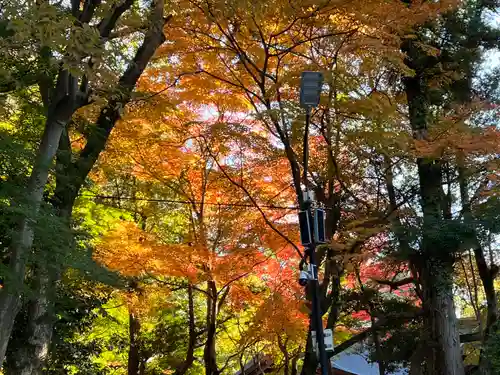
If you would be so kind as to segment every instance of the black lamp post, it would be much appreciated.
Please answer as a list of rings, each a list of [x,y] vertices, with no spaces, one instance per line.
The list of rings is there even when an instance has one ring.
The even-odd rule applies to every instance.
[[[318,273],[315,255],[315,249],[317,243],[325,242],[324,233],[324,211],[320,209],[312,209],[313,201],[308,189],[307,177],[308,167],[308,138],[311,108],[318,106],[323,82],[323,75],[319,72],[309,72],[307,71],[302,73],[301,79],[300,96],[300,105],[306,109],[306,120],[303,147],[303,181],[305,188],[305,192],[303,202],[299,216],[299,220],[301,232],[301,242],[308,249],[307,253],[309,257],[309,271],[305,280],[302,276],[305,272],[301,272],[300,285],[306,285],[310,283],[312,298],[312,311],[311,315],[312,329],[315,329],[322,375],[328,375],[328,360],[325,348],[321,306],[320,307]]]

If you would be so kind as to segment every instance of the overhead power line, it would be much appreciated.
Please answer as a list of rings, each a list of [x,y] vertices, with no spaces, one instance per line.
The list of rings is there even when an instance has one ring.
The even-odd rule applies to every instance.
[[[86,198],[107,199],[111,200],[134,201],[154,202],[161,203],[169,203],[190,205],[195,204],[201,204],[213,206],[235,207],[252,208],[257,208],[254,204],[246,203],[238,203],[216,202],[188,201],[190,200],[163,199],[146,198],[128,197],[113,196],[101,195],[82,195]],[[280,210],[296,210],[300,207],[294,206],[282,206],[266,204],[261,205],[257,207],[264,208]]]

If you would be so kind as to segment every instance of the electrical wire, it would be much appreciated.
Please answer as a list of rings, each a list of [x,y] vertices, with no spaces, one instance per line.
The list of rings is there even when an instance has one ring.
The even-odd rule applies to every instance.
[[[87,198],[106,199],[113,200],[136,201],[167,203],[184,204],[188,205],[197,204],[201,204],[213,206],[235,207],[250,208],[257,208],[254,204],[236,203],[213,202],[191,201],[186,200],[166,199],[145,198],[129,197],[112,196],[102,195],[82,195],[82,197]],[[279,210],[297,210],[300,208],[296,206],[280,206],[267,204],[265,205],[258,205],[258,207]]]

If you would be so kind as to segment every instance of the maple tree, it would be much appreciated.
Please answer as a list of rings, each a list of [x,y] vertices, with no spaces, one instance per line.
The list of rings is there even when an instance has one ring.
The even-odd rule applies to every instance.
[[[221,371],[217,361],[216,336],[220,320],[229,319],[234,312],[258,303],[261,297],[259,293],[252,292],[254,282],[245,281],[252,275],[270,272],[267,258],[277,256],[284,260],[294,244],[285,233],[293,228],[288,224],[278,222],[284,215],[252,204],[253,196],[275,198],[277,186],[261,185],[260,181],[273,176],[268,164],[264,175],[261,165],[252,158],[252,149],[259,146],[260,136],[244,125],[235,124],[233,129],[205,123],[178,124],[174,116],[168,128],[163,129],[143,120],[143,109],[139,108],[136,119],[132,115],[116,129],[110,144],[111,150],[103,161],[104,165],[112,161],[133,175],[139,184],[152,190],[137,190],[135,197],[152,194],[158,199],[163,193],[186,203],[185,208],[180,211],[188,228],[181,236],[166,243],[160,227],[148,234],[136,227],[124,224],[102,242],[97,257],[110,268],[129,276],[148,275],[173,288],[183,288],[206,299],[204,308],[205,332],[204,358],[206,373],[217,373]],[[138,142],[124,142],[131,130]],[[242,136],[246,129],[247,133],[240,143],[233,135]],[[191,354],[185,370],[191,366],[193,359]],[[180,109],[180,120],[185,120],[185,113]],[[147,215],[144,211],[140,216],[146,220]],[[293,276],[287,280],[295,285]],[[232,142],[237,152],[233,153]],[[245,186],[244,192],[239,186]],[[149,215],[158,215],[151,211]],[[195,336],[190,341],[195,342]]]
[[[204,19],[198,24],[196,18],[188,18],[185,23],[171,29],[177,34],[171,36],[173,53],[179,55],[175,40],[188,52],[181,55],[179,69],[192,75],[181,79],[182,91],[186,92],[206,90],[213,96],[217,91],[226,96],[229,92],[235,98],[244,97],[270,136],[280,142],[291,169],[292,179],[298,202],[302,203],[300,152],[303,123],[298,117],[297,96],[298,77],[301,70],[313,68],[327,71],[328,98],[312,117],[314,129],[311,156],[311,174],[309,182],[318,200],[327,207],[327,236],[331,238],[337,232],[340,260],[334,251],[323,251],[318,258],[326,265],[322,288],[325,312],[329,310],[327,326],[334,327],[339,315],[340,280],[345,264],[362,251],[364,242],[379,232],[397,207],[372,206],[367,200],[376,188],[366,176],[372,164],[370,156],[359,156],[368,140],[352,129],[362,126],[376,115],[397,116],[397,107],[375,93],[383,87],[386,71],[370,71],[376,64],[406,72],[399,46],[398,27],[403,29],[428,17],[429,4],[409,8],[397,1],[387,6],[400,7],[394,13],[398,20],[387,20],[390,26],[371,29],[373,21],[385,24],[377,17],[384,8],[370,9],[370,4],[363,2],[362,6],[373,19],[367,20],[356,10],[357,4],[349,4],[350,16],[343,15],[341,7],[330,8],[329,5],[312,7],[290,4],[279,4],[272,8],[239,9],[238,3],[220,10],[216,5],[199,3],[200,13],[209,16],[209,24]],[[304,371],[311,373],[317,365],[309,338]],[[362,52],[366,65],[359,69],[348,69],[348,64],[356,61],[359,46],[367,48]],[[350,135],[358,137],[360,148],[352,151]],[[371,39],[370,45],[378,56],[371,56],[366,37]],[[452,3],[435,5],[446,11]],[[359,118],[362,125],[351,120],[352,112]],[[361,82],[373,92],[360,90]],[[350,176],[346,176],[343,170],[349,170]],[[375,37],[370,32],[382,33]],[[170,53],[166,47],[161,53]],[[361,98],[351,95],[355,91]],[[360,71],[364,80],[358,79]],[[391,37],[384,33],[389,30]],[[349,166],[354,161],[356,167]]]
[[[109,301],[123,304],[112,317],[103,313],[111,306],[101,301],[87,327],[74,328],[83,338],[66,336],[66,342],[81,348],[96,343],[91,368],[137,375],[167,371],[182,375],[202,371],[210,375],[233,372],[265,354],[275,362],[274,371],[288,374],[313,374],[318,366],[307,318],[311,287],[303,289],[294,281],[301,261],[296,212],[302,201],[305,184],[326,209],[326,231],[330,242],[318,248],[321,306],[325,327],[334,329],[337,346],[331,356],[360,342],[368,342],[381,375],[402,364],[416,374],[464,374],[457,324],[454,289],[466,298],[461,311],[479,321],[479,353],[474,364],[482,374],[493,374],[497,313],[495,250],[496,225],[498,133],[496,129],[496,80],[486,84],[479,64],[485,50],[492,49],[498,34],[483,18],[497,3],[478,1],[304,1],[176,1],[166,4],[159,0],[151,3],[86,1],[72,5],[41,3],[29,9],[11,3],[0,11],[0,90],[9,93],[1,114],[11,153],[2,152],[2,207],[5,230],[0,305],[8,319],[2,319],[0,341],[4,351],[22,296],[29,296],[15,330],[21,335],[10,342],[6,373],[42,373],[47,356],[51,366],[72,366],[50,351],[56,283],[70,283],[63,275],[77,266],[57,258],[55,248],[84,260],[79,245],[85,244],[94,259],[124,280]],[[308,176],[303,176],[304,112],[298,105],[299,76],[304,69],[324,72],[325,80],[320,106],[312,112]],[[115,349],[106,350],[93,333],[111,323],[119,334],[104,340]],[[113,214],[112,225],[100,227],[100,209]],[[50,224],[61,235],[56,245],[45,228]],[[33,123],[34,142],[20,130]],[[25,284],[34,287],[33,295],[13,286]],[[57,18],[62,21],[38,28],[34,25]],[[180,349],[170,357],[167,352],[175,341]],[[58,85],[79,82],[64,92]],[[92,240],[79,238],[78,230],[88,233]],[[175,309],[182,310],[182,318],[174,319]],[[32,251],[34,260],[21,259]],[[59,144],[54,169],[50,168]],[[26,207],[17,205],[29,197]],[[32,163],[34,153],[41,162]]]

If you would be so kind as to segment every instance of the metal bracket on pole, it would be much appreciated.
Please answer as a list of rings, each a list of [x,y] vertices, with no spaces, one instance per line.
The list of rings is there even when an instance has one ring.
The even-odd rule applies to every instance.
[[[302,192],[303,194],[303,200],[306,202],[313,202],[315,201],[315,197],[314,192],[309,190],[306,190]]]
[[[323,330],[324,346],[326,351],[332,351],[334,350],[333,337],[333,333],[332,329],[325,329]],[[316,335],[316,331],[311,331],[311,336],[314,350],[316,354],[318,359],[319,359],[319,350],[318,343]]]
[[[317,269],[316,271],[317,266],[309,263],[308,266],[308,272],[310,276],[310,280],[318,280],[317,275]]]

